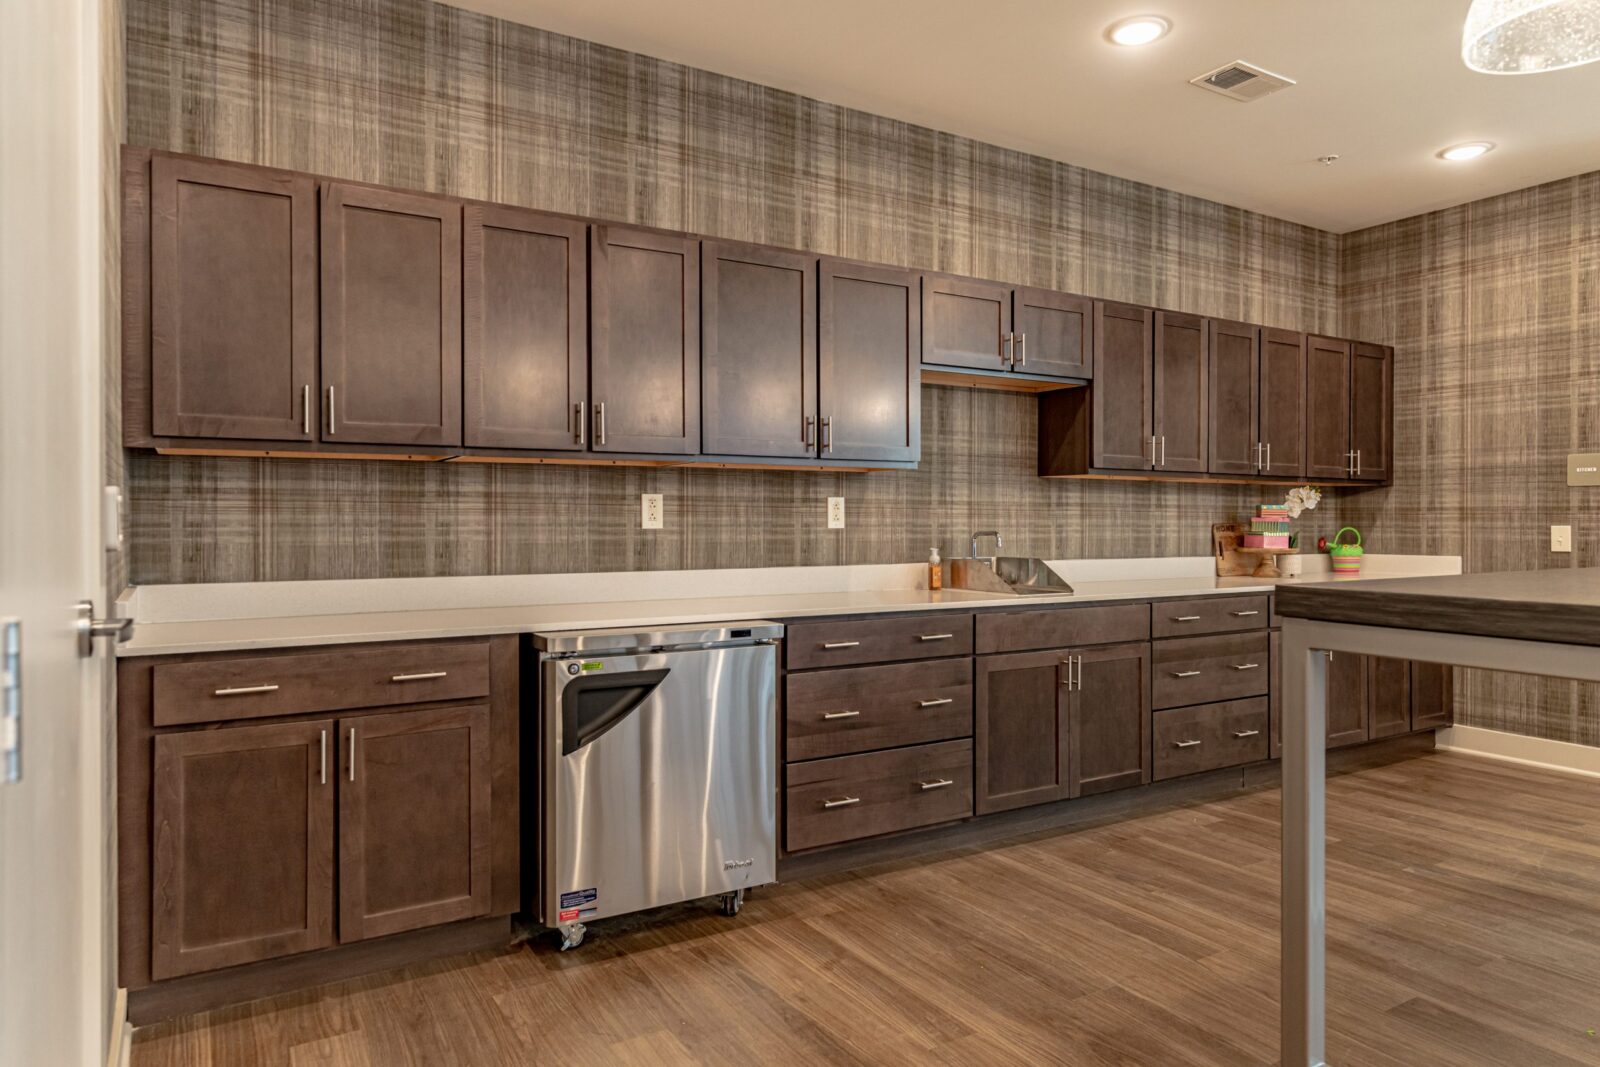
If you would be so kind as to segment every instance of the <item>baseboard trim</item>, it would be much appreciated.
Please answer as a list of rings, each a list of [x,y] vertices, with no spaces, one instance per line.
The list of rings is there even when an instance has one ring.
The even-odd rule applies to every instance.
[[[1534,737],[1490,729],[1457,725],[1441,731],[1437,739],[1437,750],[1445,751],[1592,778],[1600,778],[1600,748],[1591,746]]]

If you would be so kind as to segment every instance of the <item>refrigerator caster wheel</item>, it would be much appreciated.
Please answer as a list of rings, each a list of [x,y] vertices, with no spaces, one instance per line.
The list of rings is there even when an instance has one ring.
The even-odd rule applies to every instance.
[[[732,892],[721,894],[719,898],[719,909],[722,915],[731,917],[738,915],[742,907],[744,896],[744,890],[737,890]]]
[[[586,931],[585,925],[581,923],[571,923],[560,926],[558,930],[562,937],[561,950],[566,951],[577,948],[583,943]]]

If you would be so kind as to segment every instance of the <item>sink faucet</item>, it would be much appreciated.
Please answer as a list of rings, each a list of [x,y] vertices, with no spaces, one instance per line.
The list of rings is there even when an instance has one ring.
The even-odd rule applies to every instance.
[[[973,532],[971,539],[971,553],[973,558],[978,558],[978,541],[984,537],[994,537],[996,552],[1003,547],[1003,541],[999,532],[991,530]]]

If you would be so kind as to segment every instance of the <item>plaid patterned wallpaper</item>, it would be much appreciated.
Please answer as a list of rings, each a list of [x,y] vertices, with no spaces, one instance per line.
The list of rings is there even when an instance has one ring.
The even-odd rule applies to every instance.
[[[1338,241],[1336,236],[1226,206],[420,0],[128,0],[128,138],[131,143],[880,261],[991,277],[1299,329],[1330,330],[1337,326]],[[1029,398],[926,386],[921,470],[861,475],[246,460],[129,455],[131,580],[142,583],[921,561],[934,543],[948,554],[975,528],[999,528],[1018,551],[1048,557],[1208,554],[1210,525],[1254,503],[1259,489],[1043,481],[1034,476],[1035,404]],[[638,530],[638,492],[666,493],[667,529]],[[824,498],[845,495],[848,528],[824,529]],[[1338,526],[1330,506],[1311,527],[1330,534]]]
[[[1600,492],[1565,485],[1565,455],[1600,448],[1600,173],[1594,173],[1346,235],[1341,250],[1342,332],[1384,338],[1396,345],[1396,485],[1388,491],[1351,496],[1341,508],[1349,522],[1380,534],[1387,551],[1461,554],[1469,572],[1600,565]],[[1600,688],[1562,681],[1458,671],[1458,717],[1468,724],[1593,745],[1600,744]],[[1570,523],[1576,528],[1572,555],[1548,553],[1548,525]]]

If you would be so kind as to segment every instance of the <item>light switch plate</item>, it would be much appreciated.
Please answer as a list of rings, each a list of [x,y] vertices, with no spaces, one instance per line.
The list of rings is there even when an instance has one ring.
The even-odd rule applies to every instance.
[[[833,529],[841,529],[845,527],[845,497],[829,497],[827,510],[828,528]]]
[[[664,525],[664,511],[663,494],[653,494],[647,493],[641,495],[641,521],[643,529],[662,529]]]
[[[1572,549],[1572,527],[1568,525],[1551,525],[1550,530],[1550,551],[1558,553],[1570,553]]]

